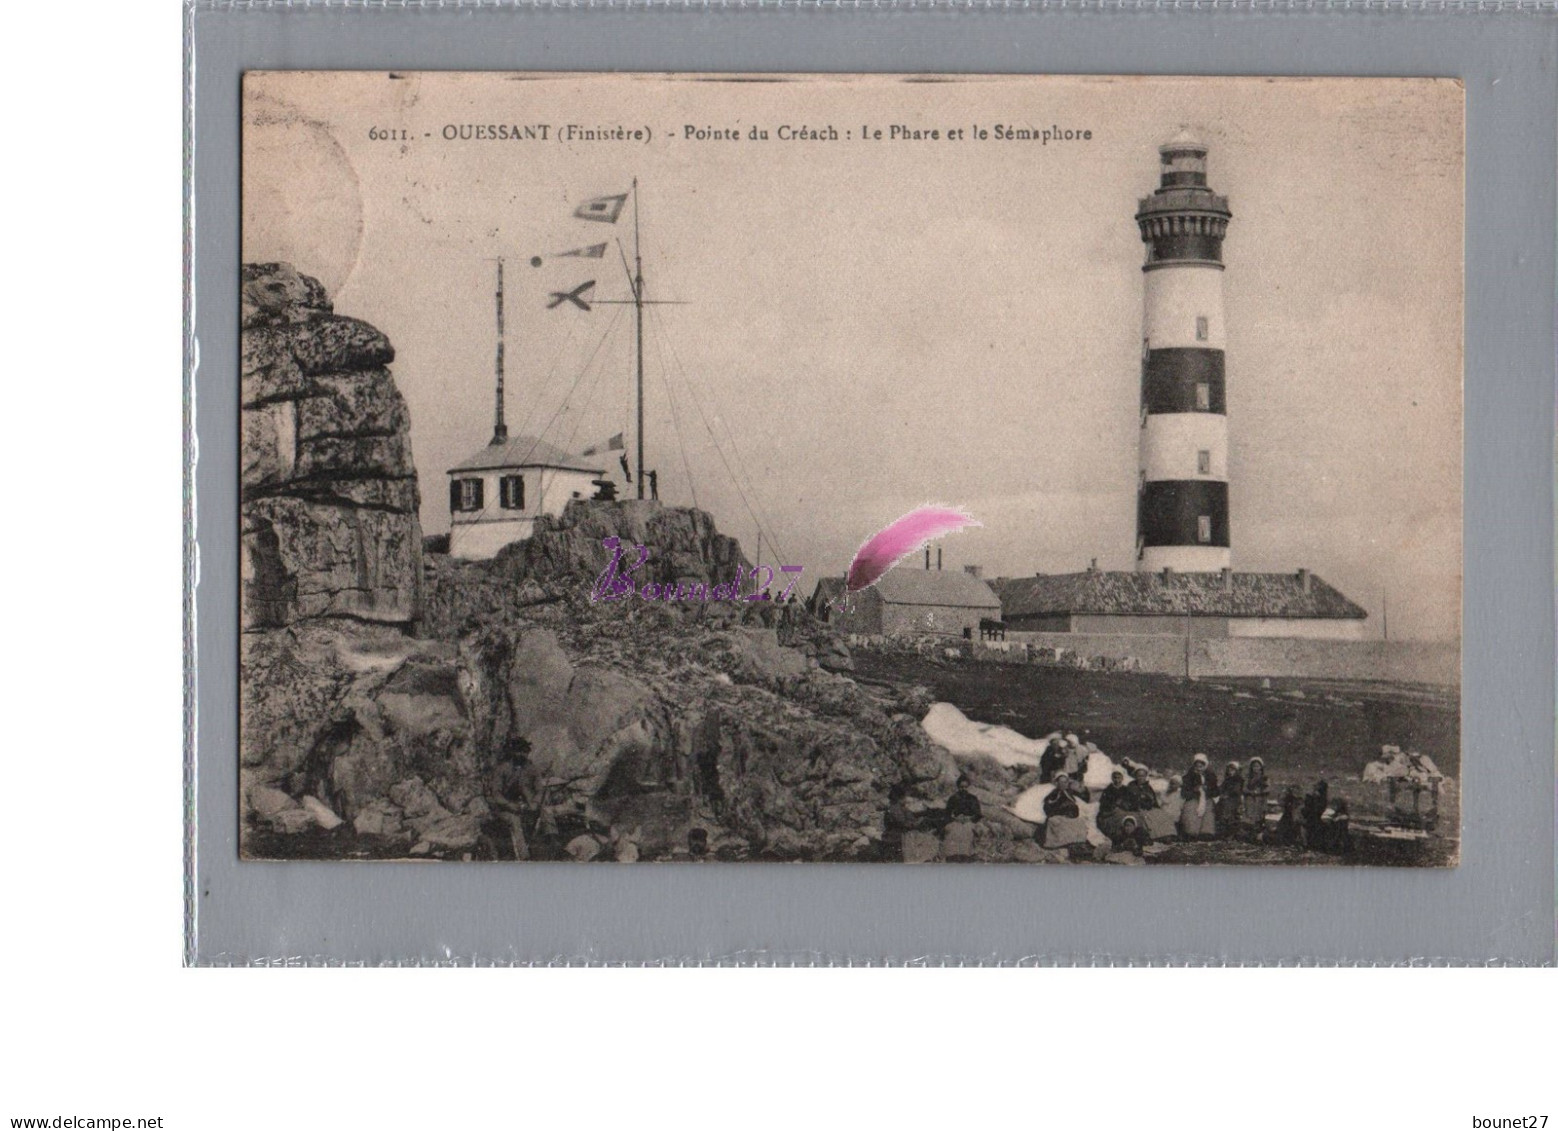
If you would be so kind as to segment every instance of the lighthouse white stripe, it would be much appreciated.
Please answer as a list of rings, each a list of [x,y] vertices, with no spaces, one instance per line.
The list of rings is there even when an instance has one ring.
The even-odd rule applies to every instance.
[[[1185,480],[1227,481],[1227,417],[1212,413],[1149,414],[1143,427],[1140,444],[1141,466],[1146,481]],[[1210,466],[1207,474],[1199,472],[1199,454],[1202,450],[1208,453]]]
[[[1143,333],[1149,348],[1204,348],[1221,350],[1225,348],[1225,332],[1223,306],[1223,272],[1214,268],[1187,265],[1165,267],[1144,274],[1145,290]],[[1205,337],[1198,337],[1198,319],[1205,319]]]

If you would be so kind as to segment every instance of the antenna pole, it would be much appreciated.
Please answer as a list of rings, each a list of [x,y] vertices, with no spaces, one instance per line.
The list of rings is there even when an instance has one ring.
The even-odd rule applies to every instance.
[[[493,445],[506,444],[508,437],[505,416],[504,381],[504,287],[503,260],[500,256],[497,261],[497,282],[495,296],[497,339],[495,361],[495,393]]]
[[[637,177],[633,181],[635,260],[635,274],[633,286],[636,329],[637,453],[637,496],[641,501],[645,496],[644,449],[644,371],[643,348],[643,301],[644,289],[639,238],[639,214],[637,188]]]

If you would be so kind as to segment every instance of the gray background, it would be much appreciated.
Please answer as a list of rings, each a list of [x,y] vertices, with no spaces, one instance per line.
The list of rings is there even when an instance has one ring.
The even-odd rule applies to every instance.
[[[191,11],[192,335],[196,529],[190,785],[196,821],[191,861],[189,961],[204,963],[1016,963],[1554,963],[1554,709],[1553,496],[1555,195],[1558,101],[1553,72],[1558,21],[1546,14],[1189,11],[460,9],[202,9]],[[1462,864],[1457,870],[1075,868],[1004,866],[733,865],[605,867],[237,862],[236,846],[238,76],[248,68],[870,71],[1442,75],[1467,81],[1468,130]]]

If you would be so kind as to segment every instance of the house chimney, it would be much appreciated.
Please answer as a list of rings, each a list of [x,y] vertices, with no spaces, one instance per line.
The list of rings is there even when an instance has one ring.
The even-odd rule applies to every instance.
[[[967,564],[963,567],[965,573],[976,579],[982,579],[982,565],[971,565]]]
[[[1161,575],[1162,581],[1166,584],[1170,583],[1174,575],[1174,569],[1170,566],[1164,566],[1161,571]]]
[[[1309,593],[1311,588],[1310,581],[1310,572],[1305,568],[1300,568],[1297,572],[1297,577],[1301,588],[1304,593]]]
[[[1233,587],[1233,572],[1230,567],[1225,566],[1221,570],[1222,583],[1225,590],[1231,591]]]
[[[1090,560],[1090,563],[1087,572],[1095,574],[1099,572],[1098,559],[1095,557]]]
[[[939,572],[942,568],[942,549],[938,544],[936,552],[936,570]]]

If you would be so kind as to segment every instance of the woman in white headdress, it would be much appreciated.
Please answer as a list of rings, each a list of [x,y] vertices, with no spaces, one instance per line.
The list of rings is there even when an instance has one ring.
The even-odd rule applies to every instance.
[[[1210,769],[1208,756],[1198,752],[1193,758],[1191,766],[1182,777],[1181,785],[1180,832],[1187,839],[1201,839],[1214,837],[1216,833],[1215,804],[1218,788],[1215,773]]]

